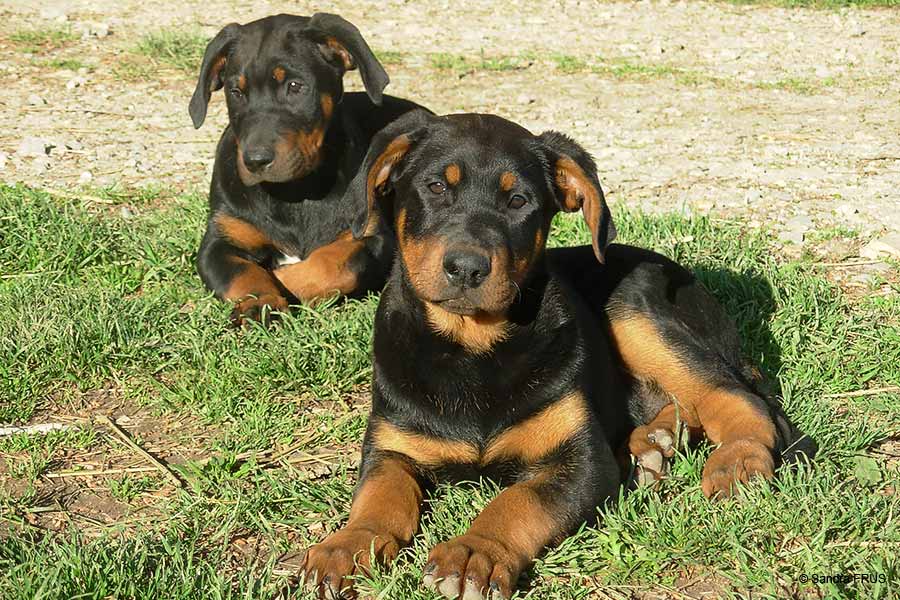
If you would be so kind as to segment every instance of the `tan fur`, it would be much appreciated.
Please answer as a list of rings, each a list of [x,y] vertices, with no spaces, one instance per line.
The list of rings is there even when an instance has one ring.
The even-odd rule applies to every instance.
[[[239,274],[233,278],[223,296],[224,300],[237,301],[253,296],[265,300],[273,299],[271,302],[263,302],[273,305],[277,304],[279,309],[287,309],[287,304],[270,272],[253,262],[239,257],[231,257],[231,262],[242,266],[243,268]]]
[[[214,221],[221,235],[234,245],[245,250],[254,251],[272,245],[272,241],[258,228],[244,220],[225,214],[220,213],[214,217]]]
[[[436,332],[455,341],[474,354],[484,354],[490,351],[495,344],[505,339],[508,334],[509,323],[503,315],[460,315],[446,311],[436,304],[426,301],[424,305],[429,323]]]
[[[770,417],[746,401],[743,397],[715,387],[704,380],[662,340],[654,324],[648,318],[638,315],[628,315],[611,320],[610,328],[614,342],[628,370],[637,377],[653,381],[666,392],[674,397],[679,409],[679,416],[689,427],[702,428],[708,438],[716,445],[740,439],[753,439],[771,449],[775,447],[776,428]]]
[[[506,171],[501,174],[500,179],[500,189],[505,192],[511,191],[515,185],[517,181],[517,177],[514,173]]]
[[[340,58],[345,70],[352,70],[356,68],[355,62],[349,51],[336,39],[330,36],[326,41],[326,45],[334,51]]]
[[[353,239],[350,232],[344,232],[332,243],[316,249],[303,261],[277,268],[273,273],[282,285],[303,302],[310,303],[338,294],[348,294],[354,291],[358,282],[357,275],[348,266],[352,257],[364,247],[364,242]]]
[[[583,430],[588,421],[589,410],[584,397],[580,392],[572,392],[523,422],[515,425],[503,432],[490,443],[482,459],[482,463],[490,463],[502,459],[520,459],[526,462],[533,462],[542,458]]]
[[[604,260],[604,248],[600,248],[598,238],[600,222],[605,204],[597,189],[580,166],[573,159],[564,156],[558,159],[556,166],[556,184],[565,194],[563,205],[566,211],[573,212],[581,208],[585,219],[592,234],[594,252],[600,262]]]
[[[391,141],[385,149],[374,162],[367,176],[367,190],[368,220],[362,236],[369,236],[373,234],[377,223],[377,218],[375,210],[375,204],[376,196],[387,181],[392,167],[409,151],[411,145],[408,137],[401,135]]]
[[[276,67],[273,71],[273,77],[277,82],[282,83],[285,81],[286,73],[285,69],[281,67]]]
[[[445,464],[465,464],[478,462],[479,456],[478,450],[474,445],[460,441],[444,439],[405,431],[383,420],[376,420],[373,424],[373,446],[381,450],[396,452],[410,458],[417,463],[424,466],[437,466]]]
[[[446,180],[449,185],[454,186],[458,184],[461,178],[461,170],[458,164],[453,163],[447,166],[445,170],[445,176]]]

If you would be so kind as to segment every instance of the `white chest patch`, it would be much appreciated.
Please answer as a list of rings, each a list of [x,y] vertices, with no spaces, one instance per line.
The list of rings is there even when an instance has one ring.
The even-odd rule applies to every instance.
[[[279,267],[299,263],[303,260],[296,256],[290,255],[282,255],[275,261]]]

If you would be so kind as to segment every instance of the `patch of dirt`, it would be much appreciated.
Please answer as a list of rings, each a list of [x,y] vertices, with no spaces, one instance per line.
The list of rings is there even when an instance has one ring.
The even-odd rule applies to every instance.
[[[447,2],[338,2],[327,7],[356,23],[376,50],[403,52],[402,64],[389,64],[391,94],[412,98],[440,112],[491,111],[513,119],[535,131],[553,128],[569,133],[595,154],[610,199],[653,212],[680,210],[740,217],[750,227],[771,226],[784,234],[786,255],[795,254],[814,230],[836,224],[861,230],[866,237],[900,228],[900,206],[894,193],[900,186],[900,113],[896,59],[900,46],[900,12],[884,10],[809,10],[694,2],[531,3],[521,0],[501,5],[485,0],[466,3],[465,14]],[[176,2],[157,0],[97,4],[86,0],[55,1],[52,11],[23,0],[0,1],[1,33],[65,26],[102,33],[30,56],[6,38],[0,45],[0,67],[6,82],[0,93],[6,127],[0,129],[1,178],[68,190],[86,180],[92,185],[158,185],[170,191],[206,190],[216,140],[225,122],[221,95],[216,95],[205,127],[195,132],[185,110],[194,84],[193,74],[165,67],[133,80],[119,72],[143,34],[166,29],[197,29],[210,37],[229,21],[244,22],[276,12],[313,13],[317,6],[303,2]],[[524,69],[461,73],[433,68],[426,55],[437,52],[470,56],[527,55],[535,57]],[[555,65],[561,56],[638,68],[567,73]],[[35,136],[56,144],[48,156],[26,157],[17,151],[25,138]],[[50,58],[75,58],[88,65],[84,72],[47,67]],[[348,86],[358,89],[358,76],[347,75]]]

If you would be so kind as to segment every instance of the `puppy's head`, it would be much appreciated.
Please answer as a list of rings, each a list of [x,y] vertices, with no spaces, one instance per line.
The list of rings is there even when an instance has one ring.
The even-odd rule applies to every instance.
[[[380,218],[393,224],[405,274],[419,298],[428,305],[456,315],[477,315],[502,319],[542,258],[551,221],[556,212],[582,210],[592,233],[595,256],[603,263],[605,249],[616,233],[596,173],[594,162],[582,147],[557,131],[534,136],[522,127],[495,116],[466,114],[438,117],[416,110],[383,129],[373,140],[363,166],[348,190],[359,208],[353,235],[364,236],[376,231]]]
[[[310,17],[280,15],[263,18],[245,25],[229,24],[208,44],[202,63],[196,88],[190,102],[189,111],[195,127],[199,128],[204,122],[211,93],[224,87],[230,124],[237,140],[237,171],[244,184],[249,186],[264,182],[283,182],[300,178],[317,168],[322,158],[323,142],[336,106],[343,94],[343,73],[358,67],[367,92],[374,103],[381,104],[383,89],[390,80],[355,26],[335,15],[320,13]]]

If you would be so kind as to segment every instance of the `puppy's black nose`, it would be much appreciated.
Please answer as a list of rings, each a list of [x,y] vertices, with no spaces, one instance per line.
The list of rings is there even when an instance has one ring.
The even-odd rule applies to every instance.
[[[260,148],[248,148],[243,153],[243,161],[248,170],[255,173],[260,171],[273,162],[275,158],[274,150],[270,148],[258,147]]]
[[[451,284],[465,288],[478,288],[491,272],[491,260],[489,256],[470,250],[450,250],[444,255],[443,266],[446,277]]]

